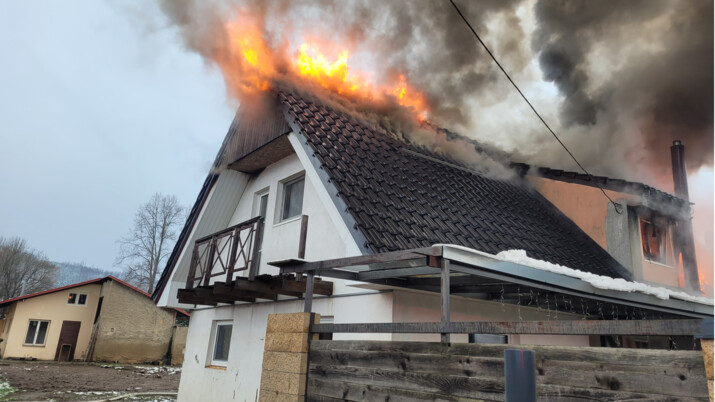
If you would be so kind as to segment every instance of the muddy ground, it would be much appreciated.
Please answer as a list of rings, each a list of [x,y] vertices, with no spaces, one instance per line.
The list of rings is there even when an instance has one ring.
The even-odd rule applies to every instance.
[[[172,401],[176,399],[180,376],[180,368],[145,365],[89,363],[68,363],[28,361],[0,360],[0,381],[7,384],[0,383],[0,400],[37,401],[53,400],[58,401],[127,401],[131,400]],[[164,395],[157,394],[162,391]]]

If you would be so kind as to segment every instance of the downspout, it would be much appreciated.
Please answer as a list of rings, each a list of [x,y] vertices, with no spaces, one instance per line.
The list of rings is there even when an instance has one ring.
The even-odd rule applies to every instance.
[[[674,140],[671,149],[671,153],[674,187],[676,196],[686,201],[685,211],[686,215],[682,218],[678,220],[675,230],[674,243],[676,250],[676,258],[680,252],[682,257],[686,290],[700,293],[700,284],[696,258],[690,206],[689,203],[689,196],[683,144],[678,140]]]

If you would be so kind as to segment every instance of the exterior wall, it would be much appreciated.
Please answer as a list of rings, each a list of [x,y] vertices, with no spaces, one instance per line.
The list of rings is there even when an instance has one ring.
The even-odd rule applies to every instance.
[[[158,308],[150,298],[114,281],[106,281],[102,287],[101,294],[103,301],[99,319],[97,325],[96,339],[92,359],[99,361],[114,361],[135,363],[157,361],[163,359],[167,354],[173,330],[175,311]]]
[[[171,365],[182,365],[184,361],[184,357],[185,353],[187,336],[188,332],[188,327],[174,327],[173,331],[171,347]]]
[[[7,341],[8,337],[9,329],[11,328],[14,316],[16,309],[17,303],[14,303],[4,312],[5,316],[0,322],[2,323],[2,329],[0,332],[0,337],[3,341],[0,344],[0,358],[5,358],[5,350],[8,343]]]
[[[79,321],[81,324],[74,356],[76,360],[85,359],[89,343],[101,288],[100,284],[90,284],[15,302],[15,310],[11,318],[8,332],[4,338],[5,349],[3,351],[3,358],[13,357],[18,358],[35,358],[39,360],[54,360],[63,321]],[[25,346],[24,342],[30,319],[46,320],[50,322],[44,346]],[[85,305],[67,305],[68,293],[87,294],[87,301]]]
[[[487,321],[553,320],[583,319],[581,315],[559,312],[547,312],[530,307],[505,304],[494,301],[487,301],[455,296],[451,296],[450,301],[450,320],[456,322]],[[393,313],[393,322],[437,322],[441,320],[440,301],[440,295],[435,293],[399,290],[394,292]],[[589,336],[550,335],[546,336],[538,335],[509,335],[509,344],[555,345],[568,346],[589,346]],[[417,341],[440,342],[440,334],[392,334],[392,341]],[[451,334],[451,342],[464,343],[468,341],[468,334]]]
[[[679,288],[679,272],[682,268],[675,261],[667,265],[649,261],[643,255],[638,217],[634,210],[627,207],[642,204],[639,196],[606,190],[609,196],[623,207],[621,214],[617,214],[612,206],[598,188],[583,185],[552,180],[534,176],[527,176],[534,188],[558,208],[620,263],[632,272],[634,280]],[[672,256],[672,243],[667,249]]]
[[[193,311],[188,331],[186,351],[179,391],[179,401],[209,400],[214,401],[254,401],[258,397],[260,382],[267,321],[269,314],[302,312],[303,306],[302,300],[245,304],[213,308],[199,309]],[[335,323],[362,322],[390,322],[392,314],[392,293],[387,292],[328,298],[314,298],[313,311],[322,316],[334,316]],[[215,320],[233,320],[233,327],[227,365],[220,368],[210,365],[210,348],[212,327]],[[389,340],[389,335],[379,334],[368,336],[360,336],[356,333],[352,339]]]

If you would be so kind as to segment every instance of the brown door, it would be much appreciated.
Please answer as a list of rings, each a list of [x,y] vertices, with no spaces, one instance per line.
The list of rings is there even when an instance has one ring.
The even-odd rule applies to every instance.
[[[56,353],[55,360],[60,361],[73,361],[78,336],[81,324],[81,322],[75,321],[63,321],[61,329]]]

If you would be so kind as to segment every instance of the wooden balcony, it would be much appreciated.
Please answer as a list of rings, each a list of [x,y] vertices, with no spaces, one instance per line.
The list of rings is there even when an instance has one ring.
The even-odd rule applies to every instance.
[[[278,300],[279,296],[302,297],[306,291],[307,277],[301,274],[267,275],[259,275],[259,248],[261,243],[263,228],[263,219],[257,217],[202,238],[195,242],[185,289],[178,289],[178,298],[181,303],[205,305],[215,305],[219,303],[254,302],[258,299],[271,300]],[[316,278],[313,285],[313,293],[328,296],[333,293],[333,283]],[[242,271],[247,271],[244,275]]]

